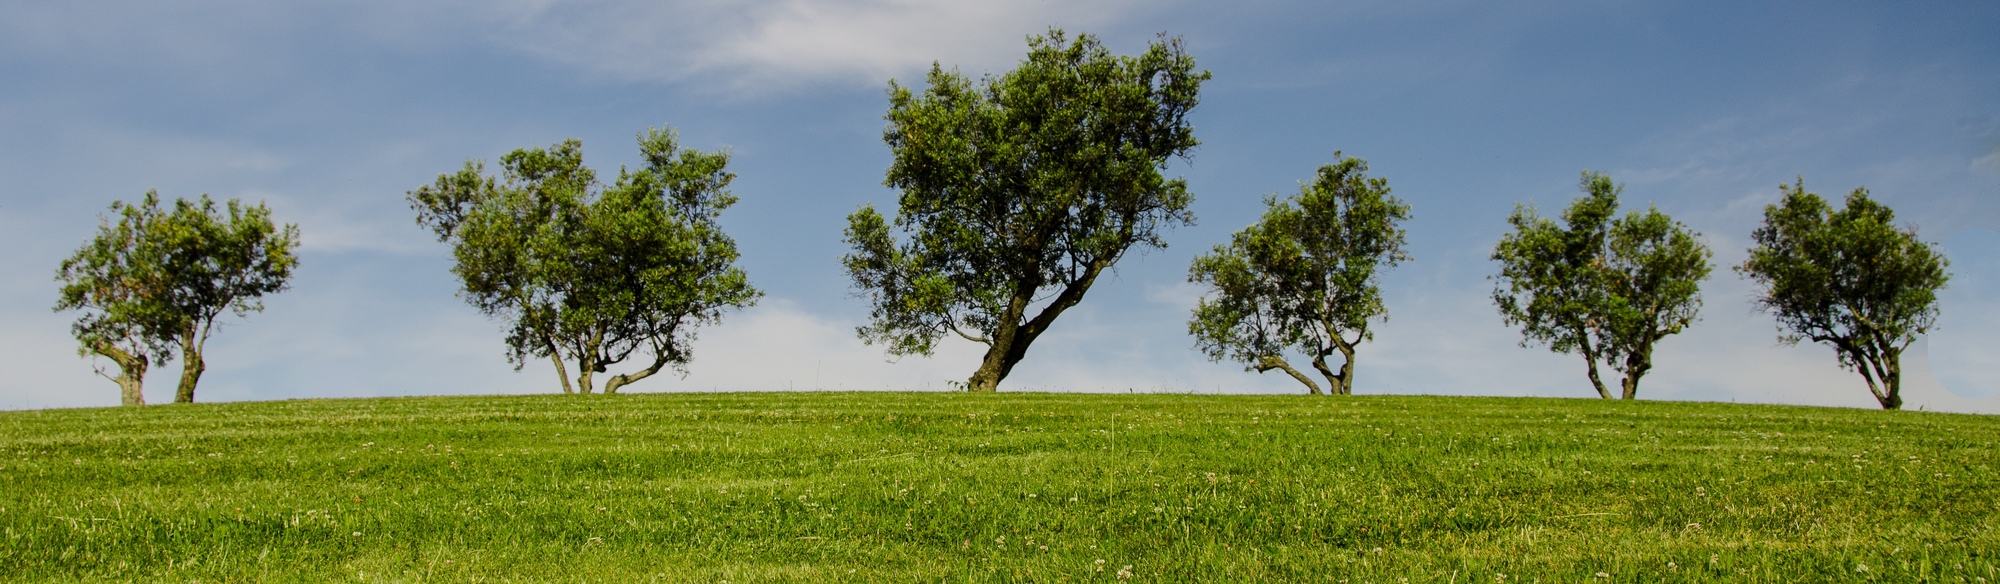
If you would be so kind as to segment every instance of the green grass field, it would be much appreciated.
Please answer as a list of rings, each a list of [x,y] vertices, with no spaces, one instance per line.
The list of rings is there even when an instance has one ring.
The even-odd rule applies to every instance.
[[[2000,581],[2000,417],[1726,404],[1501,398],[1011,394],[789,393],[421,398],[305,401],[0,413],[0,581],[720,582],[1108,582],[1126,581],[1427,582]]]

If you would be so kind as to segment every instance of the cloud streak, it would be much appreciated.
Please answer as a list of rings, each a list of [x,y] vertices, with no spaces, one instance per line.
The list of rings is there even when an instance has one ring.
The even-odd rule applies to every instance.
[[[684,82],[740,92],[792,88],[818,83],[873,87],[888,78],[920,75],[934,61],[975,73],[997,70],[1018,58],[1025,37],[1055,25],[1094,31],[1140,6],[1131,0],[1097,0],[1061,3],[1026,0],[971,2],[948,0],[763,0],[744,2],[691,1],[648,3],[607,1],[585,2],[530,1],[505,4],[491,24],[490,41],[552,61],[630,80]]]

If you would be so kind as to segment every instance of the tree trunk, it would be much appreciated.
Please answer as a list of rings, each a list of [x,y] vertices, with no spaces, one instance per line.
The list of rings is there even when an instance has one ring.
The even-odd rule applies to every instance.
[[[590,394],[593,390],[593,373],[605,371],[605,365],[599,361],[599,352],[605,332],[601,329],[594,332],[591,338],[587,340],[578,355],[578,391],[582,394]]]
[[[966,383],[966,390],[973,392],[997,392],[997,385],[1011,370],[1013,363],[1006,361],[1009,351],[1012,347],[1015,334],[1011,329],[1017,328],[1002,325],[1003,333],[994,335],[993,342],[983,357],[980,365]]]
[[[1622,383],[1622,399],[1629,400],[1635,400],[1640,380],[1651,368],[1650,355],[1652,347],[1651,343],[1646,343],[1632,351],[1627,355]]]
[[[1333,395],[1347,395],[1351,390],[1347,389],[1347,381],[1344,376],[1347,368],[1343,367],[1342,373],[1335,373],[1326,362],[1325,357],[1331,353],[1323,350],[1320,354],[1315,355],[1311,363],[1329,382],[1329,392]]]
[[[1026,350],[1038,336],[1044,332],[1060,314],[1080,302],[1100,272],[1111,264],[1109,260],[1099,259],[1090,263],[1082,277],[1069,283],[1039,314],[1024,323],[1019,320],[1035,296],[1039,283],[1025,282],[1017,285],[1006,311],[997,319],[998,325],[991,335],[991,342],[980,366],[968,380],[966,390],[976,392],[997,392],[997,385],[1025,355]]]
[[[115,380],[121,388],[121,406],[145,406],[142,390],[144,367],[140,367],[136,373],[129,369],[121,369],[121,375]]]
[[[92,347],[93,352],[110,359],[120,367],[120,374],[113,379],[121,388],[121,405],[126,406],[144,406],[144,400],[142,390],[144,376],[149,366],[149,361],[145,355],[128,353],[109,342],[100,342]]]
[[[614,394],[622,387],[651,376],[660,371],[669,360],[670,355],[659,351],[657,346],[654,361],[649,367],[632,373],[616,375],[607,380],[603,390],[604,395]]]
[[[1580,343],[1580,351],[1586,360],[1588,377],[1593,387],[1603,399],[1613,399],[1612,395],[1606,388],[1601,380],[1597,366],[1597,354],[1586,339]]]
[[[1897,410],[1904,404],[1900,394],[1900,349],[1889,347],[1873,355],[1859,354],[1855,360],[1857,369],[1867,382],[1869,389],[1884,410]]]
[[[1017,293],[1010,301],[1009,307],[999,320],[996,330],[992,331],[988,351],[983,355],[980,366],[966,382],[966,390],[973,392],[997,392],[997,385],[1010,371],[1014,363],[1008,360],[1009,354],[1013,352],[1020,331],[1019,318],[1025,311],[1028,297]]]
[[[550,352],[550,356],[562,385],[563,393],[567,394],[571,394],[575,393],[568,375],[566,366],[556,345],[551,338],[544,337],[545,342]]]
[[[1900,394],[1900,349],[1892,349],[1883,356],[1885,369],[1883,378],[1886,396],[1880,402],[1885,410],[1897,410],[1904,404]]]
[[[1329,324],[1323,324],[1328,335],[1337,350],[1343,355],[1344,361],[1338,374],[1332,373],[1323,360],[1329,353],[1323,349],[1319,357],[1315,359],[1314,364],[1329,381],[1332,393],[1336,395],[1353,395],[1353,372],[1355,357],[1355,346],[1343,337]],[[1360,334],[1365,336],[1365,327]]]
[[[1254,369],[1260,373],[1266,372],[1272,369],[1280,369],[1307,386],[1311,395],[1322,395],[1323,391],[1319,385],[1311,379],[1292,367],[1281,357],[1274,355],[1268,355],[1261,358]]]
[[[194,403],[195,389],[199,379],[205,370],[205,361],[202,355],[201,343],[189,336],[182,341],[182,360],[183,368],[176,392],[175,403]]]

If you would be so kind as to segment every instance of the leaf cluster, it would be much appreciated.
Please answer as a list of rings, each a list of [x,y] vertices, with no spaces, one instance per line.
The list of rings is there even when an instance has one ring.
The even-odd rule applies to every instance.
[[[97,235],[60,264],[57,280],[62,283],[55,311],[86,310],[71,329],[85,352],[101,352],[100,347],[117,346],[132,354],[166,360],[175,344],[198,343],[209,333],[216,319],[226,313],[242,316],[262,310],[261,296],[286,289],[297,262],[298,233],[295,225],[276,226],[265,205],[246,206],[233,199],[220,207],[205,194],[195,201],[176,199],[170,209],[163,207],[156,191],[149,191],[138,204],[114,202],[111,208],[119,221],[102,220]]]
[[[1299,194],[1283,200],[1269,195],[1261,221],[1233,234],[1231,241],[1194,260],[1188,281],[1211,285],[1214,292],[1200,301],[1188,326],[1200,349],[1209,359],[1241,361],[1256,370],[1288,349],[1323,358],[1337,348],[1372,338],[1368,321],[1387,316],[1378,284],[1380,271],[1411,258],[1404,249],[1405,231],[1400,225],[1409,219],[1410,205],[1391,195],[1386,179],[1366,176],[1367,162],[1335,152],[1336,163],[1320,167],[1314,183],[1302,185]]]
[[[726,189],[735,176],[725,170],[729,154],[679,148],[670,129],[650,129],[638,137],[644,165],[634,171],[622,168],[612,184],[599,184],[594,171],[583,165],[580,141],[570,139],[548,148],[519,149],[500,158],[501,177],[487,176],[482,162],[468,161],[462,169],[408,194],[419,222],[452,246],[465,299],[484,314],[513,322],[506,342],[517,368],[533,357],[561,356],[578,359],[580,368],[597,372],[642,350],[680,369],[690,360],[688,349],[698,325],[719,322],[723,309],[750,305],[760,294],[734,264],[740,254],[716,221],[720,213],[737,201]]]
[[[1863,358],[1899,351],[1933,326],[1938,315],[1937,293],[1948,282],[1948,261],[1934,245],[1919,240],[1915,228],[1896,228],[1892,210],[1870,198],[1865,188],[1847,194],[1843,208],[1836,209],[1818,195],[1804,190],[1802,180],[1792,185],[1781,185],[1782,201],[1766,207],[1764,223],[1752,234],[1753,245],[1745,262],[1736,268],[1762,288],[1756,304],[1776,317],[1782,329],[1781,340],[1790,344],[1807,339],[1836,346],[1841,364],[1854,369]]]
[[[1493,298],[1507,324],[1521,327],[1525,344],[1539,341],[1562,353],[1580,352],[1590,359],[1623,360],[1633,351],[1648,351],[1656,339],[1680,332],[1696,319],[1700,308],[1699,283],[1709,275],[1711,253],[1693,231],[1654,208],[1617,217],[1619,187],[1606,174],[1585,172],[1580,185],[1585,193],[1564,210],[1561,222],[1539,215],[1533,207],[1519,205],[1507,220],[1514,230],[1501,238],[1491,258],[1502,264]]]
[[[857,286],[872,299],[871,323],[857,332],[868,342],[885,344],[892,354],[927,354],[947,331],[984,343],[1001,327],[1014,327],[1030,302],[1073,305],[1100,271],[1114,263],[1132,246],[1163,247],[1162,229],[1193,221],[1186,181],[1162,176],[1167,157],[1184,156],[1198,143],[1186,118],[1208,73],[1196,71],[1180,40],[1162,38],[1138,56],[1116,56],[1087,33],[1071,39],[1058,29],[1030,39],[1028,57],[1012,72],[975,81],[933,64],[922,93],[891,82],[885,139],[895,154],[884,183],[902,191],[893,223],[870,206],[851,214],[845,238],[854,251],[841,260]]]

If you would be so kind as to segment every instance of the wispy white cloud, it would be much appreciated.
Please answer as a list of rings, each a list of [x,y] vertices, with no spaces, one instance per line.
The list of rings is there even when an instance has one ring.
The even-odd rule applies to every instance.
[[[502,47],[564,66],[625,80],[686,83],[695,89],[754,92],[819,84],[875,86],[892,77],[919,75],[934,61],[975,74],[1003,67],[1020,57],[1025,36],[1057,27],[1096,32],[1142,8],[1160,8],[1137,0],[997,0],[975,1],[941,0],[523,0],[369,4],[340,2],[275,4],[240,0],[215,0],[193,3],[109,2],[12,5],[0,8],[0,46],[46,58],[119,66],[133,56],[189,74],[211,75],[219,82],[248,68],[279,70],[287,65],[292,37],[322,35],[361,36],[387,48],[482,44]]]
[[[819,82],[875,86],[888,78],[919,74],[934,61],[975,74],[1000,67],[1019,57],[1025,36],[1056,26],[1091,29],[1113,21],[1142,4],[1132,0],[1092,0],[1083,2],[914,0],[800,0],[628,2],[606,0],[587,2],[525,1],[501,4],[491,40],[557,62],[630,79],[660,81],[712,81],[732,90],[787,87]]]

